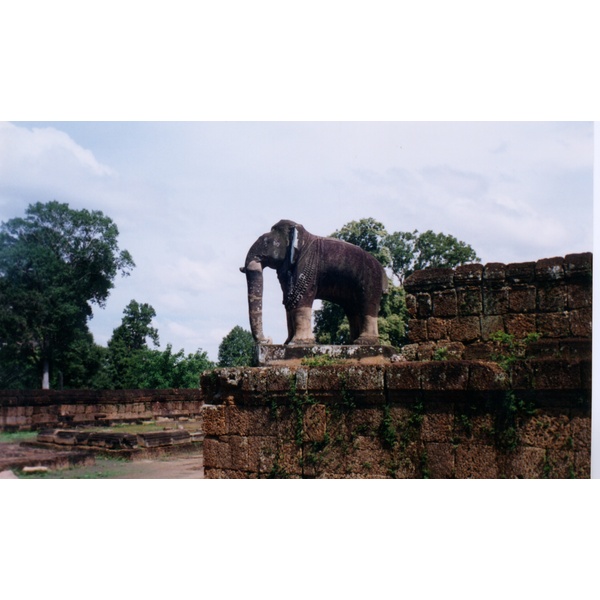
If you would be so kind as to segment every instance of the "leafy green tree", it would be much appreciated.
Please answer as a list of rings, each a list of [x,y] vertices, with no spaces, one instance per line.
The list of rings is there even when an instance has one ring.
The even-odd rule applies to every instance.
[[[69,369],[64,362],[72,347],[87,331],[87,320],[91,318],[93,305],[104,306],[117,274],[127,275],[134,265],[131,255],[117,246],[118,227],[100,211],[73,210],[66,204],[53,201],[45,204],[39,203],[28,206],[24,218],[15,218],[0,224],[0,362],[7,361],[35,367],[42,381],[42,388],[50,387],[50,366],[65,372]]]
[[[159,338],[157,329],[151,326],[152,319],[157,315],[152,306],[146,303],[141,304],[132,299],[124,310],[121,324],[114,330],[111,338],[108,343],[108,374],[111,386],[120,389],[134,389],[139,388],[141,351],[148,350],[148,338],[155,348],[159,346]]]
[[[155,347],[159,345],[159,338],[157,329],[151,326],[152,320],[156,315],[155,309],[150,305],[146,303],[139,304],[136,300],[131,300],[123,312],[124,314],[121,325],[114,330],[109,346],[117,340],[122,341],[128,351],[133,351],[148,348],[148,337]]]
[[[221,367],[228,367],[251,366],[253,362],[254,348],[255,344],[251,332],[246,330],[239,326],[235,326],[223,339],[219,347],[218,356],[218,365]]]
[[[445,267],[454,268],[460,265],[475,262],[480,260],[471,246],[459,240],[453,236],[434,232],[430,230],[420,234],[416,230],[412,232],[396,232],[388,236],[385,243],[391,254],[391,269],[402,285],[406,278],[415,271],[430,267],[435,268]]]
[[[201,373],[214,368],[214,363],[209,360],[206,352],[198,350],[193,354],[185,355],[182,348],[178,353],[173,353],[171,344],[168,344],[165,351],[146,349],[135,353],[136,359],[134,373],[136,380],[134,388],[145,389],[198,388]]]
[[[164,351],[157,349],[159,338],[157,329],[152,326],[152,320],[156,315],[154,308],[148,304],[131,300],[124,310],[121,325],[114,330],[107,349],[106,366],[103,377],[96,380],[104,387],[111,389],[155,389],[178,388],[196,388],[199,384],[199,377],[202,372],[214,368],[214,363],[209,360],[206,352],[199,350],[186,356],[183,349],[175,353],[169,343]]]

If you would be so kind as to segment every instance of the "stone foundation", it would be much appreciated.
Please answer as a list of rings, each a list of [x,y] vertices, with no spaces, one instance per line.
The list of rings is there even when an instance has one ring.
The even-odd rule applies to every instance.
[[[0,431],[34,430],[55,427],[98,425],[108,425],[118,422],[136,422],[166,418],[173,419],[198,417],[201,413],[202,401],[200,390],[186,389],[170,389],[168,390],[104,390],[100,391],[86,390],[0,390]]]
[[[398,356],[398,351],[390,346],[335,345],[286,345],[260,344],[255,347],[255,366],[299,366],[305,363],[321,363],[342,361],[346,364],[380,364],[388,362]]]
[[[510,374],[495,364],[476,361],[438,361],[372,365],[309,367],[272,367],[248,369],[222,369],[201,378],[206,404],[204,411],[204,448],[205,476],[209,478],[513,478],[566,477],[588,478],[590,474],[591,424],[591,360],[534,359],[516,364]]]

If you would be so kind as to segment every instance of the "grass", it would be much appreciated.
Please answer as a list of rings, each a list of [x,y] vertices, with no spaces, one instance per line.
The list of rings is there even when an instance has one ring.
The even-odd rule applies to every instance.
[[[25,473],[15,469],[15,474],[21,479],[105,479],[114,478],[123,473],[125,466],[129,464],[129,461],[117,458],[109,458],[97,457],[95,465],[82,466],[59,470],[50,470],[45,472]]]
[[[0,432],[0,443],[9,443],[16,444],[27,441],[34,441],[37,437],[38,431],[18,431],[16,432]]]

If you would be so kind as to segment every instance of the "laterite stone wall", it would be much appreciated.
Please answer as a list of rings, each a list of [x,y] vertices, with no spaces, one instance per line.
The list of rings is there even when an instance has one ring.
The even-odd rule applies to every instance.
[[[170,389],[166,390],[104,390],[100,391],[86,390],[0,390],[0,430],[17,430],[40,429],[51,427],[65,427],[77,425],[101,425],[116,422],[147,420],[163,417],[175,418],[184,417],[195,417],[201,415],[202,400],[200,390],[188,389]]]
[[[528,360],[515,365],[515,377],[495,364],[478,361],[444,361],[404,362],[382,366],[273,367],[219,370],[201,378],[206,405],[204,411],[204,458],[206,478],[493,478],[590,477],[590,434],[591,360],[565,360],[544,358]]]
[[[498,331],[522,338],[533,332],[539,333],[546,347],[551,347],[568,340],[579,343],[583,340],[592,341],[592,253],[582,253],[530,262],[508,264],[496,263],[466,265],[453,269],[428,269],[416,272],[406,279],[405,287],[410,318],[408,326],[409,344],[402,350],[407,359],[428,359],[439,348],[444,348],[457,358],[474,359],[489,358],[493,350],[489,338]]]

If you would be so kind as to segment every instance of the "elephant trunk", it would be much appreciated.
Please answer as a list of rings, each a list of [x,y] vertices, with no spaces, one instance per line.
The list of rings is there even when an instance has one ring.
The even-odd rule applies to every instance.
[[[262,313],[263,281],[262,264],[256,260],[252,260],[239,270],[246,274],[248,293],[248,299],[249,315],[251,331],[254,339],[257,343],[267,343],[271,342],[265,337],[263,332]]]

